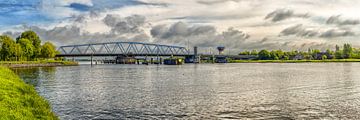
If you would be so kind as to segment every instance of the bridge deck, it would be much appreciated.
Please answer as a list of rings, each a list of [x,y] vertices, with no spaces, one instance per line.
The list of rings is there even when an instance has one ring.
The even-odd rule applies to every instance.
[[[58,57],[87,57],[96,56],[100,57],[113,56],[192,56],[194,55],[186,54],[59,54],[55,56]]]

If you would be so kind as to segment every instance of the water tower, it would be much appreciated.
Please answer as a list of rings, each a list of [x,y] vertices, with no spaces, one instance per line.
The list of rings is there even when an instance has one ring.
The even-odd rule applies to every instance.
[[[221,46],[217,47],[217,49],[219,53],[219,55],[222,55],[224,50],[225,50],[225,47],[224,46]]]

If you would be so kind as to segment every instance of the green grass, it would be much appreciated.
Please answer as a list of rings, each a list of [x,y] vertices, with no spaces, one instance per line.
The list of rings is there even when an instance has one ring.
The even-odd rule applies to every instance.
[[[48,60],[41,60],[37,61],[0,61],[0,65],[4,65],[17,64],[39,64],[54,63],[59,63],[65,66],[74,65],[78,65],[78,63],[76,62],[68,61],[64,61]]]
[[[313,63],[317,63],[334,62],[360,62],[360,59],[330,59],[326,60],[231,60],[230,63],[311,63],[309,62]]]
[[[78,65],[78,63],[77,62],[69,61],[60,61],[62,65],[67,66],[71,66]],[[58,62],[59,62],[59,61],[58,60]]]
[[[25,120],[39,119],[50,120],[58,120],[57,116],[52,112],[49,103],[45,99],[38,95],[36,91],[33,86],[24,83],[14,72],[9,69],[4,67],[0,67],[0,120],[14,120],[12,119]]]

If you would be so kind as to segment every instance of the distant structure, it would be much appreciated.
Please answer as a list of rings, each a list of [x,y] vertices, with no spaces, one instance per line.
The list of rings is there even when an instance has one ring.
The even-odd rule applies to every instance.
[[[198,54],[198,48],[196,45],[194,48],[194,59],[193,63],[200,63],[201,61],[201,55]]]
[[[219,53],[219,55],[222,55],[225,49],[226,48],[222,46],[218,46],[220,47],[217,47],[217,49]]]
[[[194,46],[193,50],[194,48],[194,55],[197,56],[198,54],[198,47],[196,46]]]

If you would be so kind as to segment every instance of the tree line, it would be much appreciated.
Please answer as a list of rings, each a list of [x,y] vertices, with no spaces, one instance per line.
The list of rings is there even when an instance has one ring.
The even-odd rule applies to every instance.
[[[45,42],[42,46],[41,44],[42,42],[39,36],[33,31],[25,31],[19,36],[14,40],[14,39],[9,36],[5,35],[1,35],[0,38],[0,60],[3,61],[31,61],[40,59],[44,59],[53,58],[57,54],[56,47],[50,42]]]
[[[344,44],[342,49],[337,44],[335,47],[335,51],[328,49],[325,51],[321,51],[318,49],[310,49],[307,51],[295,51],[297,50],[292,51],[272,50],[273,51],[266,50],[262,50],[258,52],[257,50],[247,51],[240,52],[239,55],[254,55],[258,57],[258,60],[316,60],[337,59],[360,59],[360,49],[353,48],[351,44]]]

